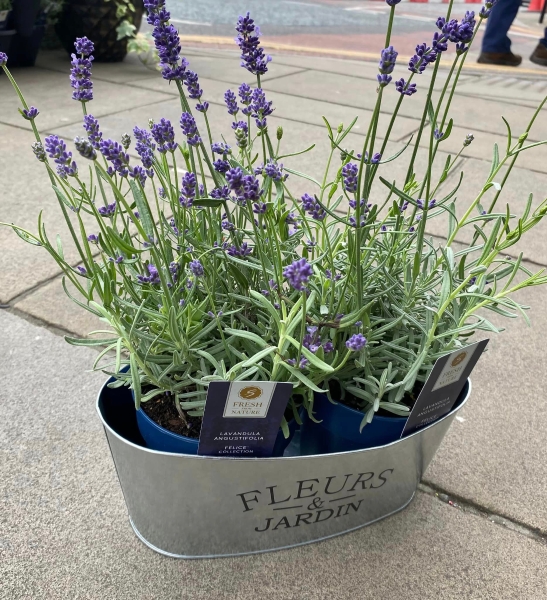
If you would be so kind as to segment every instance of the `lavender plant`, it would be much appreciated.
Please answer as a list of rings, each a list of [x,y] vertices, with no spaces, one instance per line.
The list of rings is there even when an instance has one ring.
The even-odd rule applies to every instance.
[[[74,269],[65,259],[60,238],[52,244],[40,217],[36,235],[16,225],[10,225],[23,240],[45,249],[64,271],[63,288],[76,303],[111,326],[90,339],[66,338],[72,345],[103,346],[94,365],[118,379],[112,386],[131,385],[137,406],[161,394],[170,393],[182,420],[202,414],[209,382],[217,380],[259,380],[290,381],[294,387],[292,403],[296,420],[299,401],[313,415],[313,392],[330,391],[329,382],[338,382],[338,400],[350,393],[363,410],[363,427],[380,408],[402,416],[410,410],[404,396],[425,380],[437,357],[467,344],[477,331],[499,332],[486,311],[505,317],[525,316],[526,307],[512,297],[518,290],[547,282],[547,277],[506,256],[507,251],[547,214],[547,200],[533,210],[531,195],[522,216],[497,206],[500,195],[520,153],[541,144],[525,142],[545,102],[535,111],[525,132],[515,140],[507,120],[507,146],[502,152],[495,145],[491,173],[459,220],[455,212],[464,175],[452,190],[441,192],[460,155],[447,159],[438,178],[433,177],[439,146],[452,135],[451,103],[469,48],[495,2],[487,2],[477,16],[468,10],[460,21],[452,18],[452,2],[448,2],[447,15],[438,19],[431,42],[418,44],[407,66],[402,65],[390,41],[397,0],[386,1],[391,8],[384,49],[380,55],[375,107],[361,148],[349,149],[342,145],[355,125],[333,127],[324,119],[330,152],[321,182],[283,164],[284,160],[313,150],[282,151],[283,130],[270,127],[274,107],[260,83],[271,62],[260,44],[260,31],[249,14],[239,18],[236,28],[242,67],[256,76],[256,87],[245,83],[225,94],[226,111],[232,121],[232,139],[214,137],[207,117],[211,107],[197,77],[181,54],[180,40],[163,0],[145,0],[163,78],[177,87],[182,107],[178,125],[164,119],[133,130],[135,160],[130,155],[132,138],[108,139],[87,107],[93,98],[91,41],[78,38],[70,76],[74,99],[82,104],[84,135],[73,142],[78,161],[61,138],[51,135],[42,140],[35,124],[39,111],[27,104],[0,54],[0,62],[20,99],[22,116],[29,120],[37,140],[32,151],[46,169],[82,264]],[[402,104],[416,101],[424,102],[420,126],[415,138],[392,157],[385,153]],[[453,45],[452,64],[438,99],[433,96],[441,58]],[[381,176],[383,164],[408,159],[405,181],[397,182]],[[427,223],[448,214],[447,240],[440,244],[427,235]],[[386,131],[379,131],[380,110],[386,94],[396,94],[397,102]],[[460,249],[453,246],[463,229],[473,231],[472,243]],[[298,199],[291,191],[292,181],[301,178],[310,190]],[[415,161],[422,147],[427,157],[427,168],[419,175]],[[376,179],[386,188],[382,201],[372,191]],[[431,71],[428,85],[420,86],[418,80],[425,70]],[[491,187],[497,191],[488,207],[483,199]],[[471,133],[462,142],[462,150],[474,140]],[[83,214],[92,219],[93,227],[85,227]],[[409,75],[394,80],[404,68]],[[78,293],[78,298],[69,290],[68,281]]]

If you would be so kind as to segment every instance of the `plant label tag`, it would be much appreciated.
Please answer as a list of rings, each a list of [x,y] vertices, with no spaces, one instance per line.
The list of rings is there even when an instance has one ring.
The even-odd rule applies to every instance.
[[[469,376],[484,350],[489,340],[487,339],[457,350],[437,360],[417,399],[415,404],[411,411],[401,436],[404,437],[429,425],[447,414],[451,411],[459,396]]]
[[[199,455],[246,457],[271,457],[280,426],[282,418],[293,388],[292,383],[235,381],[233,382],[211,382],[209,385],[198,450]]]

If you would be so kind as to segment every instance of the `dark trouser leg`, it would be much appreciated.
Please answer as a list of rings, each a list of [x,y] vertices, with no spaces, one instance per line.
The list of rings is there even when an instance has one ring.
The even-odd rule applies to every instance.
[[[482,52],[489,53],[506,53],[510,52],[511,42],[507,34],[518,12],[521,2],[520,0],[499,0],[492,10],[487,22],[487,27],[484,36],[482,46]]]

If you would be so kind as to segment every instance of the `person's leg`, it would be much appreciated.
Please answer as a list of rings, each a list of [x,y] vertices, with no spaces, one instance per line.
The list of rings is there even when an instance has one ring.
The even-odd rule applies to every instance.
[[[544,33],[544,38],[540,40],[538,45],[533,53],[530,57],[530,60],[536,64],[547,67],[547,27]]]
[[[518,12],[522,0],[498,0],[487,20],[487,25],[482,44],[482,53],[510,53],[511,42],[507,34]]]

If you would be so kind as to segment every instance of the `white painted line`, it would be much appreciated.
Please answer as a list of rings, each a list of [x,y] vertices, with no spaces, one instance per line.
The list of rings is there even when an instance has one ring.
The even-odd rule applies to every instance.
[[[204,26],[211,27],[213,23],[201,22],[196,22],[187,20],[171,19],[169,20],[174,23],[189,25]]]

